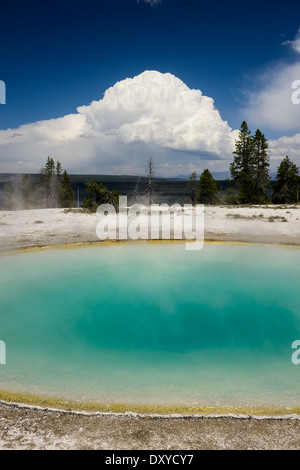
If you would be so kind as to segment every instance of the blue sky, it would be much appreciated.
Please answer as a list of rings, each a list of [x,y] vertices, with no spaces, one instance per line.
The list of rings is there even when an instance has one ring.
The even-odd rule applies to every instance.
[[[128,78],[132,79],[146,71],[151,70],[174,75],[190,89],[201,90],[202,94],[213,99],[215,108],[232,130],[238,129],[245,118],[253,132],[258,127],[275,142],[272,148],[275,166],[283,152],[293,146],[292,155],[295,160],[299,159],[296,134],[300,131],[300,121],[293,123],[292,115],[281,124],[280,105],[274,111],[270,106],[266,114],[266,103],[274,102],[274,97],[265,94],[271,89],[275,94],[280,84],[276,82],[279,75],[286,76],[285,70],[289,71],[291,80],[298,79],[299,52],[294,47],[300,25],[300,4],[296,1],[273,1],[163,0],[124,0],[48,1],[30,0],[25,2],[11,1],[1,6],[1,52],[0,79],[6,82],[6,105],[0,105],[0,126],[3,138],[0,142],[0,171],[35,171],[50,153],[56,158],[54,143],[43,147],[37,143],[36,133],[26,137],[27,147],[8,138],[7,129],[15,129],[14,136],[28,132],[27,128],[16,130],[20,126],[76,114],[77,108],[102,99],[107,89]],[[103,158],[97,165],[96,152],[101,153],[101,143],[86,152],[94,154],[83,163],[72,163],[73,146],[58,150],[57,155],[72,172],[122,172],[142,168],[145,162],[138,163],[138,152],[153,153],[162,164],[161,174],[169,172],[175,175],[186,167],[187,173],[194,167],[198,170],[211,162],[213,170],[224,171],[229,160],[229,154],[216,156],[218,152],[213,149],[209,158],[209,146],[188,145],[184,146],[161,144],[161,139],[154,139],[154,146],[139,133],[139,146],[133,147],[133,140],[123,137],[110,150],[108,143],[103,142]],[[131,165],[118,163],[117,151],[129,155],[134,154]],[[24,153],[26,148],[33,155],[31,163]],[[183,164],[179,165],[180,157],[174,155],[177,151],[181,152]],[[299,117],[299,107],[290,109]],[[283,144],[282,137],[294,139]],[[158,114],[152,110],[151,119]],[[278,112],[278,119],[273,119],[274,113]],[[114,163],[109,166],[110,154]]]

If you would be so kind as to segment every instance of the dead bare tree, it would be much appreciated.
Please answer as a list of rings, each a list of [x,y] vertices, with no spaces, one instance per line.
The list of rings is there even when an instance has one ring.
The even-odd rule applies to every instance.
[[[148,195],[149,207],[153,202],[154,182],[154,177],[155,171],[152,158],[151,156],[148,163],[147,176],[148,182],[146,191],[147,197]]]

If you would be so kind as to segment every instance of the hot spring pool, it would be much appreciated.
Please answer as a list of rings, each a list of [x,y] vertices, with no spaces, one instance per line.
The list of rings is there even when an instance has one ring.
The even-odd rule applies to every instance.
[[[292,342],[300,338],[299,284],[300,249],[274,246],[207,244],[199,251],[186,251],[183,244],[135,244],[127,243],[108,246],[94,246],[72,249],[52,249],[1,256],[0,291],[0,339],[6,343],[7,365],[0,365],[0,389],[84,401],[107,403],[227,406],[299,406],[300,367],[292,363]]]

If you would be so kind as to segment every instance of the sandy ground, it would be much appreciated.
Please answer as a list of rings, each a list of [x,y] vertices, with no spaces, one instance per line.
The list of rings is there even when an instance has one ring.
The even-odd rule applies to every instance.
[[[160,418],[156,417],[88,415],[30,408],[0,403],[0,449],[126,449],[190,449],[300,449],[300,420],[292,417],[287,419],[269,419],[222,417],[208,418]],[[289,244],[300,245],[300,207],[293,206],[240,208],[236,207],[214,207],[205,208],[205,240],[214,240]],[[96,234],[96,227],[99,219],[96,215],[72,213],[66,213],[61,209],[46,209],[11,212],[0,211],[0,250],[3,252],[14,249],[70,243],[92,242],[99,241]]]

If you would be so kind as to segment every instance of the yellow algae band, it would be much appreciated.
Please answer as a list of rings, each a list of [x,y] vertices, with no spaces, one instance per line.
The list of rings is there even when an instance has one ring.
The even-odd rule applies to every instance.
[[[74,243],[56,244],[28,247],[24,247],[12,250],[1,252],[0,256],[5,256],[15,254],[29,253],[39,251],[50,250],[67,249],[65,250],[89,247],[107,247],[126,244],[185,244],[187,240],[139,240],[135,241],[127,240],[108,240],[106,241],[100,241],[82,242]],[[277,246],[279,247],[299,249],[300,248],[300,244],[292,244],[264,242],[255,242],[228,240],[205,240],[204,245],[214,244],[219,245],[248,246]]]
[[[124,414],[125,413],[133,413],[141,415],[154,415],[169,416],[173,415],[190,416],[190,417],[199,415],[208,416],[215,415],[220,416],[224,415],[248,416],[275,417],[289,416],[291,415],[300,417],[300,407],[288,408],[284,408],[276,407],[272,408],[266,407],[237,407],[231,406],[225,407],[217,406],[213,407],[199,406],[175,406],[133,404],[109,404],[88,402],[70,401],[64,399],[47,397],[22,393],[4,391],[0,391],[0,401],[7,403],[19,405],[28,405],[32,407],[40,407],[54,409],[71,412],[106,413]]]

